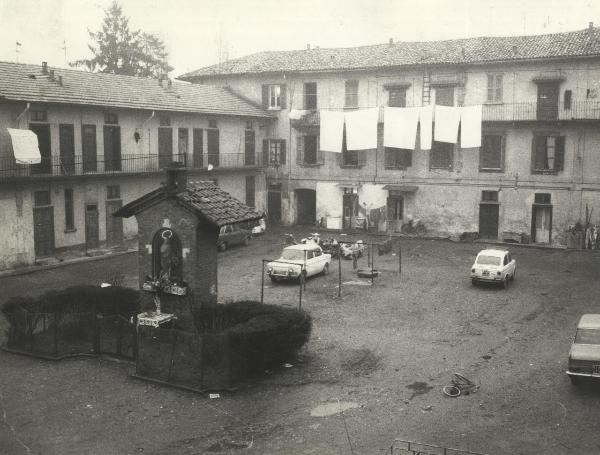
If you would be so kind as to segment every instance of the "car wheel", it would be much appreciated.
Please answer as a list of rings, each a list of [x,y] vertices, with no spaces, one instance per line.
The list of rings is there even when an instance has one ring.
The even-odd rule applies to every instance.
[[[219,245],[218,250],[222,252],[226,251],[227,247],[227,243],[225,242],[223,242],[223,243]]]
[[[570,380],[573,385],[580,385],[581,383],[581,378],[577,376],[571,376],[573,375],[569,376]]]
[[[327,262],[324,267],[322,273],[324,274],[322,275],[327,275],[329,272],[329,265]]]
[[[476,279],[472,279],[471,282],[473,286],[477,286],[478,284],[477,280]]]
[[[516,268],[515,268],[511,277],[511,281],[512,279],[514,282],[516,275]]]
[[[271,275],[269,276],[272,282],[275,283],[279,281],[279,278]]]
[[[249,245],[250,237],[246,237],[244,240],[244,246],[248,246]]]
[[[504,289],[508,289],[509,285],[509,279],[508,275],[506,275],[503,281],[503,285]]]

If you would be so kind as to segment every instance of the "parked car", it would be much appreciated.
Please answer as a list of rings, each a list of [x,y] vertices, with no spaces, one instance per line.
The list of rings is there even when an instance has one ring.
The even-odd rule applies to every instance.
[[[475,286],[478,282],[489,282],[502,284],[507,289],[510,280],[514,280],[516,275],[516,261],[511,256],[509,250],[490,249],[486,249],[479,252],[471,268],[470,278]]]
[[[573,384],[579,383],[583,378],[593,378],[600,379],[600,314],[585,314],[580,318],[572,345],[569,354],[567,375],[568,374]]]
[[[225,251],[229,247],[235,245],[248,245],[252,234],[250,230],[240,225],[233,224],[227,225],[221,227],[217,244],[218,251]]]
[[[305,278],[321,273],[326,275],[329,271],[329,267],[331,262],[331,255],[323,252],[320,246],[313,242],[308,242],[304,244],[298,244],[289,246],[284,249],[280,258],[276,261],[267,263],[267,273],[273,282],[281,280],[299,279],[303,274]]]

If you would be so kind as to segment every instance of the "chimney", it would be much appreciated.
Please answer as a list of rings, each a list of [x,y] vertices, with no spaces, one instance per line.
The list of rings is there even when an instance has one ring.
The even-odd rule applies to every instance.
[[[47,74],[48,70],[47,62],[43,61],[42,64],[42,74]]]
[[[311,45],[309,44],[306,45],[306,50],[308,50],[309,51],[311,47]]]
[[[58,75],[58,82],[61,87],[63,84],[63,77],[62,75]]]
[[[394,38],[389,38],[389,46],[392,47],[394,42],[393,39]]]
[[[518,54],[518,49],[516,45],[513,45],[512,47],[512,51],[514,57],[515,55],[515,58]]]
[[[169,78],[167,81],[168,88],[171,88],[172,86],[172,79]]]
[[[588,25],[588,29],[591,30],[594,28],[594,22],[590,21]]]
[[[163,87],[162,86],[162,78],[160,77],[159,76],[158,81],[159,86]]]
[[[168,194],[176,194],[182,192],[186,189],[187,181],[187,172],[183,163],[179,162],[173,162],[165,168],[167,176],[166,190]]]
[[[55,73],[53,69],[49,70],[49,76],[50,80],[54,80],[54,77]]]

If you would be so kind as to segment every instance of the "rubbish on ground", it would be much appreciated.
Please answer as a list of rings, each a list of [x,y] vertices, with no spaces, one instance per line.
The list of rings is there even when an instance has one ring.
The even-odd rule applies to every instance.
[[[369,268],[362,269],[358,269],[357,271],[357,275],[362,278],[367,278],[376,277],[380,274],[379,270],[375,269],[373,269],[369,267]]]
[[[284,366],[285,368],[289,368],[293,367],[293,365],[289,363],[285,363]]]
[[[218,393],[210,393],[209,396],[210,399],[216,399],[220,398],[220,394]]]
[[[444,386],[442,390],[444,394],[450,397],[457,397],[461,395],[466,395],[477,392],[479,386],[473,382],[458,373],[454,373],[454,377],[449,385]]]

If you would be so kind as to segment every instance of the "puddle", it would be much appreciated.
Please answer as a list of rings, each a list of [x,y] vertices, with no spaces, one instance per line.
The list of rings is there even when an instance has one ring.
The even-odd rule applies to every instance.
[[[318,406],[311,410],[311,416],[316,417],[324,417],[332,415],[338,414],[343,411],[350,409],[358,408],[361,406],[355,402],[333,402]]]

